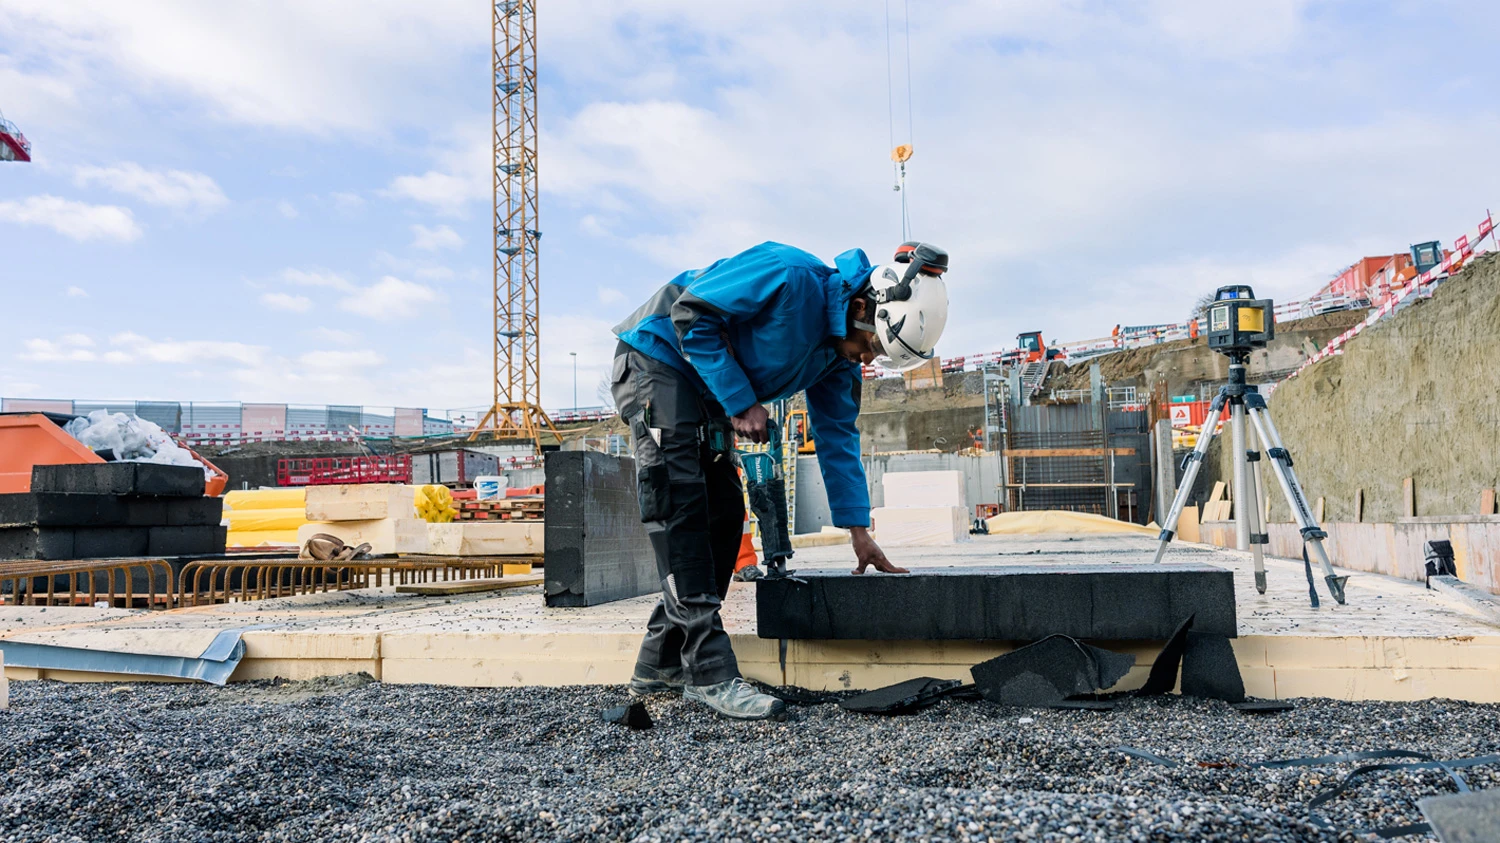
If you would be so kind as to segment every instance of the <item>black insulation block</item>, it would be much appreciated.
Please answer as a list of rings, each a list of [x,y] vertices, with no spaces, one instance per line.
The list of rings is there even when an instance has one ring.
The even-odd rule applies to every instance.
[[[661,585],[652,548],[641,521],[634,459],[584,451],[556,452],[546,454],[547,516],[545,530],[546,559],[544,585],[546,604],[551,607],[589,606],[659,592]]]
[[[0,494],[0,528],[26,526],[60,527],[159,526],[210,526],[219,524],[223,518],[222,498],[212,497],[133,497],[99,494],[74,494],[51,492]]]
[[[205,495],[205,474],[202,468],[131,462],[53,465],[33,466],[31,491],[85,494],[187,497]]]
[[[224,553],[227,539],[227,528],[216,525],[201,526],[158,526],[149,528],[148,554],[154,556],[182,556],[203,554],[207,555]]]
[[[1201,564],[1121,564],[1070,567],[1012,566],[924,569],[905,575],[853,575],[844,570],[799,570],[795,578],[758,580],[756,584],[758,633],[761,638],[857,640],[1038,640],[1054,634],[1096,640],[1163,640],[1172,636],[1183,617],[1194,616],[1194,629],[1233,637],[1236,633],[1233,577],[1229,570]]]

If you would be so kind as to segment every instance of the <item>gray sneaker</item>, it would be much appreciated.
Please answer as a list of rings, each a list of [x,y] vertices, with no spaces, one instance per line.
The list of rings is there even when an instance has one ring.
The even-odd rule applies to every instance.
[[[783,701],[773,696],[759,692],[742,678],[737,677],[730,680],[712,685],[700,686],[689,685],[684,688],[684,699],[702,702],[723,716],[735,719],[748,720],[785,719],[786,707]]]
[[[681,667],[662,669],[655,669],[648,666],[638,664],[629,683],[629,694],[633,697],[641,697],[661,693],[683,693],[685,682],[684,674]]]

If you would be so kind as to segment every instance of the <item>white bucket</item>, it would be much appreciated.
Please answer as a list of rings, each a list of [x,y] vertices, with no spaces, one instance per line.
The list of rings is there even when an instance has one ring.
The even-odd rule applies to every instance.
[[[504,497],[509,484],[509,478],[505,476],[480,476],[475,479],[474,486],[479,500],[486,500]]]

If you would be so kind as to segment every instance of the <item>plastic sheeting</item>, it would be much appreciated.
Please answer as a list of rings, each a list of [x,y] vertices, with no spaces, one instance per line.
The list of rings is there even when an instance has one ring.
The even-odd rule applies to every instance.
[[[262,489],[229,491],[224,497],[227,508],[236,511],[241,510],[305,508],[306,490],[302,488],[295,489]]]
[[[207,478],[213,478],[213,472],[196,459],[187,449],[181,447],[157,424],[134,414],[112,413],[102,410],[95,410],[83,418],[76,418],[64,425],[64,430],[90,449],[116,461],[137,462],[194,467],[204,471]]]
[[[231,547],[251,548],[272,545],[299,546],[297,530],[283,531],[276,531],[231,531],[227,533],[226,546]]]

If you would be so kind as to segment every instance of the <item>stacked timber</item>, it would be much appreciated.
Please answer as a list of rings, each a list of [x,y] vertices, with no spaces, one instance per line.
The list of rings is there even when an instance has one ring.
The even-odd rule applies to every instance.
[[[537,555],[543,553],[543,501],[517,497],[518,507],[487,507],[485,519],[464,518],[465,509],[458,511],[459,522],[430,522],[420,517],[412,486],[388,484],[309,486],[306,493],[306,523],[298,529],[298,543],[305,546],[308,539],[319,533],[333,535],[352,547],[368,542],[371,555],[421,555],[472,556]],[[502,501],[453,501],[458,505],[506,503]],[[503,516],[492,518],[491,513]]]
[[[222,554],[226,539],[221,498],[205,496],[205,474],[201,468],[129,462],[34,466],[30,492],[0,495],[0,559],[59,560],[154,556],[163,557]]]
[[[539,521],[545,519],[545,499],[541,495],[509,498],[465,501],[457,502],[459,521],[533,520]]]
[[[417,517],[413,492],[411,486],[392,484],[350,484],[307,487],[305,501],[306,523],[299,527],[297,533],[298,544],[304,546],[311,537],[318,534],[334,535],[350,547],[369,543],[371,555],[422,554],[427,552],[427,522]]]

